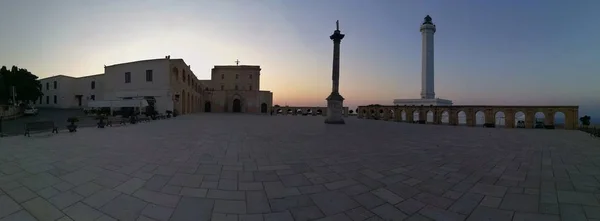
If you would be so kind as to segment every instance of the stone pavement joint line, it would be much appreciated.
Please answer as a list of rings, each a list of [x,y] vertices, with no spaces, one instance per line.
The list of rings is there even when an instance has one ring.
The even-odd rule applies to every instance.
[[[550,130],[513,130],[408,124],[347,118],[344,126],[323,124],[323,117],[202,114],[112,128],[82,128],[75,134],[62,133],[55,135],[36,134],[29,138],[17,137],[0,138],[0,221],[17,220],[167,220],[177,221],[198,220],[278,220],[546,220],[600,220],[600,142],[578,131]]]

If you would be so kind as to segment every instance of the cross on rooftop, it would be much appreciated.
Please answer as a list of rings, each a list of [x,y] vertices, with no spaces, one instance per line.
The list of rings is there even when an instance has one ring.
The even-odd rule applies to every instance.
[[[239,65],[239,61],[240,63],[239,59],[235,59],[237,60],[235,62],[238,67]]]

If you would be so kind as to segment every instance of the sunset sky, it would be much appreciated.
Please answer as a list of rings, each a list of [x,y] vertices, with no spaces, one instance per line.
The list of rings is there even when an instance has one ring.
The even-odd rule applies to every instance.
[[[332,42],[329,38],[335,28],[335,21],[339,19],[342,32],[347,36],[342,42],[340,92],[346,99],[345,104],[352,107],[374,103],[391,105],[394,98],[418,98],[420,93],[421,41],[419,25],[428,13],[438,27],[435,36],[435,58],[436,96],[453,100],[455,104],[475,104],[580,105],[582,114],[600,112],[600,43],[600,22],[597,13],[600,9],[600,0],[510,0],[494,1],[472,0],[174,0],[115,0],[103,1],[81,0],[7,0],[0,3],[0,65],[18,65],[41,77],[56,75],[82,76],[103,73],[103,65],[163,57],[184,58],[199,79],[208,79],[213,65],[233,65],[237,58],[244,64],[262,66],[261,89],[274,91],[275,104],[326,106],[325,100],[331,89]]]

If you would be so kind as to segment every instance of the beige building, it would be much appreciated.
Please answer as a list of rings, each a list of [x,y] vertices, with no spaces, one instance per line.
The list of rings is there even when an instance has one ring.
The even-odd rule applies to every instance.
[[[36,104],[41,107],[68,108],[86,108],[89,101],[109,101],[135,99],[144,99],[154,106],[159,113],[176,110],[181,114],[200,112],[234,112],[257,113],[270,113],[272,105],[272,91],[260,91],[260,66],[237,65],[233,66],[215,66],[212,70],[210,80],[199,80],[183,59],[171,59],[169,55],[164,58],[137,61],[106,66],[104,74],[76,78],[62,75],[41,79],[43,96]]]

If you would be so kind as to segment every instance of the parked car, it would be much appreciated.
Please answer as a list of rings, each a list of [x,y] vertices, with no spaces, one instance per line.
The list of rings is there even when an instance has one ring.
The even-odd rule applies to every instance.
[[[29,106],[27,107],[26,107],[24,111],[24,115],[37,115],[38,113],[38,109],[34,108],[36,107]]]

